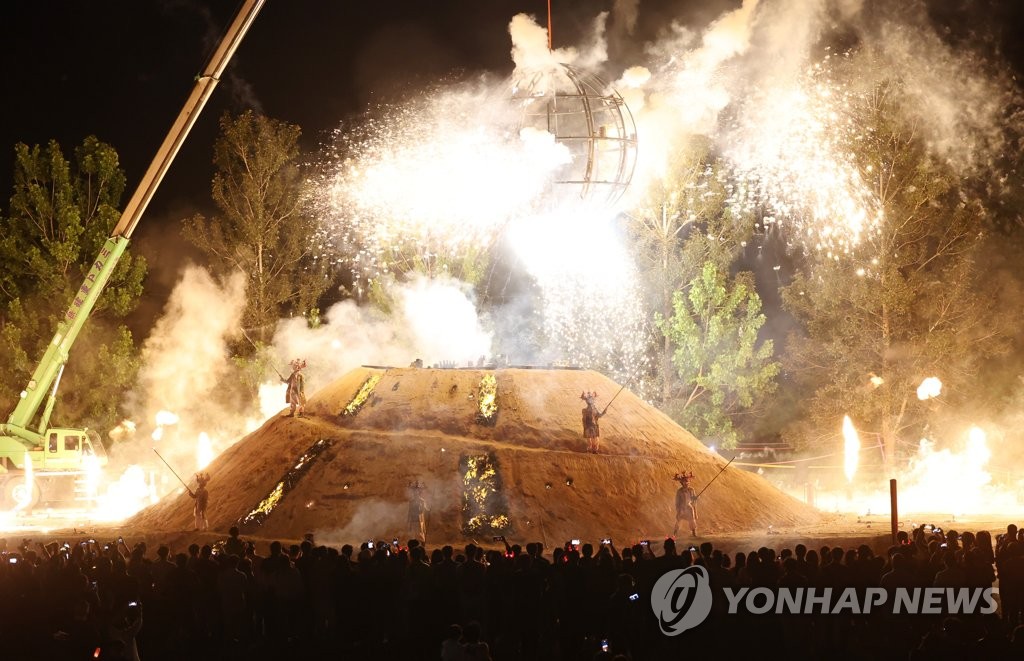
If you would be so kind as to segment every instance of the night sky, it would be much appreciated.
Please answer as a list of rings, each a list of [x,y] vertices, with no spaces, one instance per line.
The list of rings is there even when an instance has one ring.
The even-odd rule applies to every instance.
[[[210,205],[211,154],[219,117],[226,111],[239,112],[250,108],[303,127],[303,147],[311,151],[344,119],[355,117],[369,106],[446,76],[488,71],[507,74],[512,68],[507,24],[515,13],[532,13],[545,20],[546,0],[401,0],[357,2],[349,0],[268,0],[156,195],[135,236],[135,248],[151,260],[150,292],[160,301],[178,273],[180,257],[168,245],[185,250],[178,220]],[[235,0],[88,0],[8,0],[0,4],[0,45],[4,66],[4,99],[0,108],[0,195],[9,198],[14,143],[38,144],[55,137],[68,152],[91,133],[117,148],[128,177],[127,200],[191,89],[194,75],[201,69],[239,5]],[[1024,21],[1024,3],[1020,0],[935,0],[932,16],[951,40],[980,39],[1019,67],[1024,51],[1019,39]],[[740,5],[737,0],[641,1],[636,42],[610,44],[612,58],[641,45],[676,17],[698,30],[726,9]],[[555,46],[572,45],[600,10],[612,8],[613,0],[553,0]]]
[[[374,103],[394,97],[396,92],[455,73],[511,70],[507,23],[518,12],[546,13],[545,1],[476,0],[363,2],[311,0],[267,0],[153,202],[155,212],[181,204],[203,204],[194,194],[207,191],[212,170],[209,164],[219,116],[227,109],[235,113],[250,107],[303,127],[305,147],[314,147],[325,132]],[[0,45],[5,63],[3,117],[0,132],[0,182],[8,191],[14,143],[35,144],[55,138],[68,150],[92,133],[119,150],[131,189],[143,172],[192,87],[194,75],[202,68],[240,3],[234,0],[141,2],[137,0],[114,0],[47,2],[14,0],[0,4]],[[581,14],[582,23],[589,23],[600,3],[589,3],[591,8]],[[560,13],[584,3],[561,2]],[[575,19],[568,15],[564,30],[572,30]]]

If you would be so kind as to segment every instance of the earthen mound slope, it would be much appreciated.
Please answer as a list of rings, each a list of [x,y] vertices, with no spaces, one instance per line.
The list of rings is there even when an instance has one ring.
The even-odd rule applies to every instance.
[[[515,541],[543,541],[549,547],[576,538],[592,541],[611,536],[619,545],[671,534],[674,523],[675,472],[691,470],[699,492],[727,463],[664,414],[598,372],[570,369],[445,369],[361,367],[321,389],[309,401],[306,418],[274,417],[220,455],[210,466],[210,527],[224,531],[237,523],[247,534],[292,539],[313,531],[322,542],[355,543],[368,538],[407,540],[413,533],[409,503],[418,492],[427,503],[427,541],[434,544],[486,540],[499,533]],[[819,512],[774,488],[760,476],[729,466],[699,500],[699,535],[820,523]],[[193,501],[183,490],[140,512],[128,525],[154,530],[191,530]],[[610,406],[601,421],[601,454],[588,454],[582,434],[580,392],[597,391],[599,408]]]

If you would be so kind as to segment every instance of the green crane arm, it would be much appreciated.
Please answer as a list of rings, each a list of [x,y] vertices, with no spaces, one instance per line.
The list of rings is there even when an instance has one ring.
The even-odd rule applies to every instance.
[[[197,76],[193,90],[123,212],[109,239],[105,242],[46,350],[2,432],[22,440],[26,448],[40,445],[49,422],[52,400],[47,406],[35,431],[28,429],[68,358],[69,351],[97,302],[127,246],[131,235],[234,53],[266,0],[245,0],[204,70]]]

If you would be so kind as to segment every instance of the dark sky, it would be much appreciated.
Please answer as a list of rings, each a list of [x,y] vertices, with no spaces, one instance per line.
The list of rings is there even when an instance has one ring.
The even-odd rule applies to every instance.
[[[135,249],[151,258],[151,289],[171,286],[180,261],[172,247],[182,247],[178,220],[209,204],[210,160],[219,117],[227,110],[238,112],[251,107],[304,128],[304,146],[310,150],[339,122],[392,95],[450,73],[483,70],[505,72],[511,69],[507,23],[518,12],[546,16],[547,0],[268,0],[193,130],[135,234]],[[55,137],[68,152],[91,133],[117,148],[128,177],[127,200],[190,91],[194,80],[238,7],[238,0],[5,0],[0,3],[0,48],[4,70],[0,123],[0,207],[6,211],[10,190],[14,143],[40,144]],[[1022,59],[1019,26],[1024,25],[1024,0],[934,0],[936,20],[946,24],[952,40],[978,29],[994,34],[993,46],[1016,60]],[[641,0],[639,34],[651,36],[676,16],[697,28],[740,0]],[[572,44],[599,10],[610,8],[614,0],[553,0],[556,47]]]
[[[437,3],[418,0],[268,0],[246,37],[155,196],[134,237],[133,251],[147,255],[151,269],[146,293],[155,295],[143,318],[157,314],[180,269],[181,254],[190,251],[180,236],[180,219],[210,205],[211,155],[220,115],[253,107],[270,116],[302,126],[304,148],[312,150],[340,121],[418,82],[434,81],[454,71],[509,71],[511,64],[507,23],[516,12],[547,13],[545,0],[445,0]],[[5,0],[0,3],[0,51],[4,68],[4,97],[0,109],[0,213],[6,210],[12,182],[13,147],[16,143],[43,144],[52,138],[59,141],[67,154],[91,133],[116,148],[127,175],[127,201],[193,87],[194,76],[202,69],[241,3],[237,0],[62,0]],[[570,11],[586,1],[561,2],[567,31],[575,20]],[[591,2],[583,15],[588,22],[601,3]]]
[[[234,0],[195,1],[81,0],[58,2],[13,0],[0,5],[0,50],[3,54],[5,98],[0,136],[0,181],[6,199],[9,189],[12,147],[18,141],[34,144],[56,137],[68,150],[90,133],[118,148],[132,187],[138,180],[191,89],[194,75],[202,68],[239,4]],[[321,133],[395,87],[395,80],[434,77],[458,67],[508,67],[507,21],[524,2],[457,0],[453,2],[362,2],[313,0],[268,0],[231,64],[228,77],[219,85],[153,203],[157,209],[170,207],[177,200],[192,202],[195,181],[208,182],[210,153],[220,114],[255,106],[268,115],[303,126],[306,145],[314,144]],[[446,16],[427,11],[440,3],[446,6]]]

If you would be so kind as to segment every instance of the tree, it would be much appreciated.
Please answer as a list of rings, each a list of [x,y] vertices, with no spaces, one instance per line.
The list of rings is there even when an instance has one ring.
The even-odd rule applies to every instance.
[[[53,140],[44,147],[16,144],[15,178],[8,216],[0,219],[0,259],[5,267],[0,274],[0,345],[6,366],[0,378],[0,400],[7,409],[13,408],[16,397],[24,387],[100,249],[120,216],[119,206],[126,182],[115,150],[90,135],[75,151],[73,164],[66,159],[59,144]],[[107,428],[117,422],[117,405],[134,380],[139,358],[129,330],[118,322],[133,310],[139,299],[146,270],[145,259],[124,254],[75,345],[61,384],[54,420],[65,419],[74,425]]]
[[[773,391],[780,365],[773,360],[773,343],[770,339],[758,342],[758,333],[765,320],[751,274],[742,272],[731,281],[714,262],[706,262],[700,274],[689,283],[688,288],[673,293],[673,315],[667,319],[657,315],[657,324],[674,348],[672,360],[679,377],[679,384],[665,406],[680,425],[701,437],[718,439],[722,447],[735,447],[737,436],[733,423],[733,416],[752,406],[756,399]]]
[[[673,154],[669,171],[651,185],[645,197],[629,215],[629,229],[652,308],[667,319],[673,312],[673,294],[698,276],[706,263],[713,262],[720,269],[727,269],[736,256],[736,251],[751,232],[749,223],[739,222],[727,201],[729,190],[713,163],[707,139],[690,135]],[[667,402],[675,385],[676,373],[672,366],[672,350],[668,337],[663,334],[657,362],[659,374],[659,400]]]
[[[916,388],[925,377],[937,376],[964,396],[981,360],[1005,348],[1007,320],[994,307],[996,297],[983,295],[985,283],[979,279],[977,261],[984,242],[984,205],[967,196],[948,165],[929,153],[920,122],[901,106],[900,81],[886,80],[878,84],[849,108],[860,131],[850,138],[849,150],[861,179],[868,183],[878,225],[848,257],[835,259],[813,253],[783,296],[785,306],[804,324],[805,334],[790,341],[786,358],[787,368],[808,392],[802,434],[813,440],[811,429],[837,429],[844,413],[852,416],[862,433],[873,433],[881,439],[886,465],[892,468],[900,435],[913,428],[915,442],[926,424],[929,404],[916,399]]]
[[[302,175],[298,163],[301,128],[248,111],[235,118],[225,113],[220,122],[221,134],[214,148],[214,163],[217,169],[212,184],[212,197],[220,213],[210,218],[197,214],[184,222],[185,237],[209,256],[212,270],[222,277],[239,270],[247,275],[247,304],[243,317],[244,326],[255,330],[261,342],[268,340],[278,319],[289,314],[304,314],[313,307],[328,285],[326,260],[315,250],[315,222],[304,212]]]

